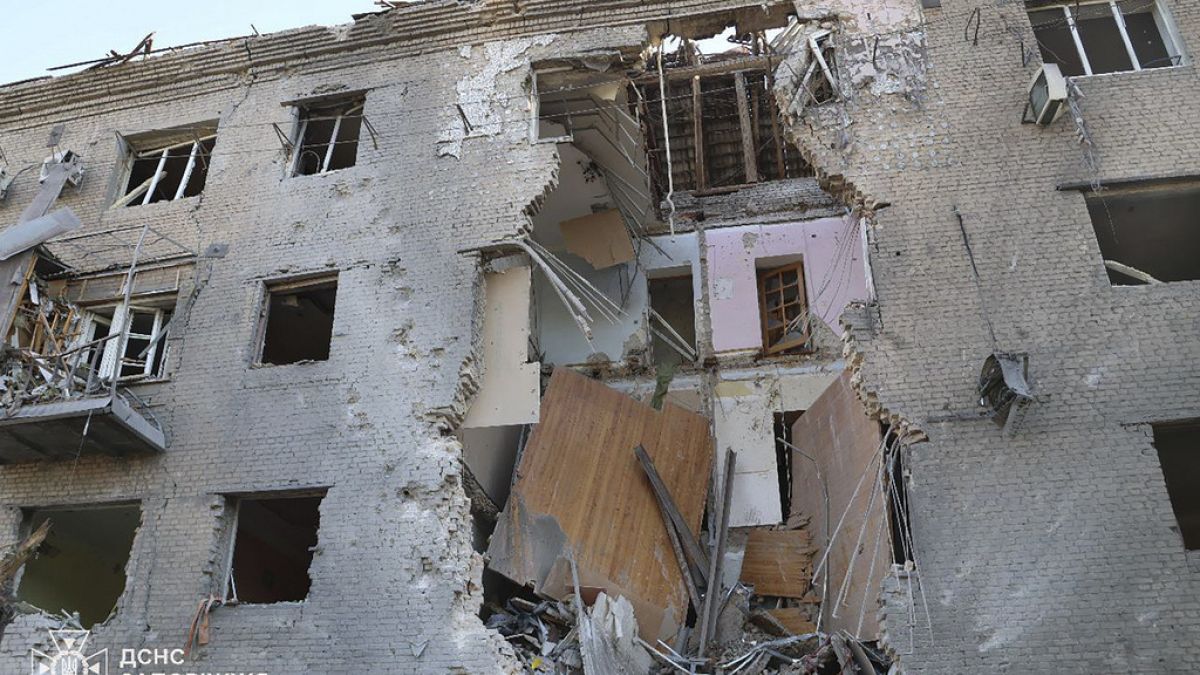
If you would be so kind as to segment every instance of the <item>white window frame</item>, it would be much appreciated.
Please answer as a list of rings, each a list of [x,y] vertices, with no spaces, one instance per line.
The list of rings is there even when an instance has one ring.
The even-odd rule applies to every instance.
[[[1071,7],[1080,7],[1105,4],[1109,6],[1126,51],[1133,67],[1133,71],[1110,71],[1114,72],[1139,72],[1143,70],[1129,36],[1123,16],[1116,0],[1101,0],[1097,2],[1089,2],[1074,4],[1049,5],[1030,8],[1029,12],[1057,8],[1062,10],[1086,76],[1090,76],[1094,74],[1077,27],[1075,18],[1071,12]],[[1167,53],[1179,61],[1171,66],[1182,65],[1184,56],[1179,46],[1179,39],[1173,24],[1161,4],[1156,0],[1150,8]]]
[[[187,163],[182,178],[174,196],[159,201],[174,201],[182,198],[189,182],[203,143],[216,138],[216,133],[160,148],[137,152],[131,158],[125,179],[126,194],[118,201],[123,204],[127,204],[132,201],[129,197],[139,186],[128,186],[129,178],[134,162],[158,155],[159,161],[149,185],[141,199],[139,205],[145,205],[149,203],[162,177],[169,152],[180,147],[191,146]]]
[[[359,117],[364,117],[365,99],[360,101],[336,115],[332,130],[319,171],[313,174],[299,174],[298,170],[308,124],[311,118],[310,108],[306,106],[300,106],[300,122],[295,140],[293,144],[293,156],[291,162],[290,175],[294,177],[302,175],[322,175],[328,172],[330,163],[336,146],[341,124],[344,117],[353,116],[357,112]],[[352,99],[346,103],[354,103]]]
[[[82,334],[86,336],[90,334],[90,327],[95,323],[109,322],[107,336],[119,335],[105,343],[97,375],[102,380],[111,380],[116,373],[118,381],[147,380],[161,379],[163,373],[152,370],[159,349],[164,349],[163,357],[160,361],[160,372],[166,365],[165,343],[160,337],[166,325],[166,308],[141,306],[132,303],[127,307],[121,303],[115,307],[111,320],[89,312],[88,324]],[[122,365],[137,365],[128,362],[124,355],[130,336],[135,338],[151,340],[151,345],[142,364],[142,372],[121,376]],[[154,315],[151,334],[130,333],[126,327],[131,325],[130,316],[134,312]]]

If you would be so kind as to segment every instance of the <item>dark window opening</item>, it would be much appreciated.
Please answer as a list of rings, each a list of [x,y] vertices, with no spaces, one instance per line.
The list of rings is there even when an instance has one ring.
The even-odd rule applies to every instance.
[[[204,190],[210,159],[215,146],[214,124],[207,135],[177,142],[167,145],[153,145],[135,140],[128,141],[133,153],[123,196],[118,203],[130,206],[173,200],[199,195]]]
[[[1172,507],[1185,548],[1190,551],[1200,550],[1200,490],[1195,489],[1200,483],[1200,421],[1152,425],[1154,441]]]
[[[314,495],[264,498],[236,498],[236,520],[231,569],[228,576],[227,598],[232,602],[259,604],[302,601],[307,598],[311,583],[309,571],[318,539],[319,507],[325,495],[324,491]]]
[[[800,260],[780,266],[759,271],[760,312],[762,327],[764,353],[769,355],[802,349],[807,346],[810,335],[810,320],[808,315],[803,266]]]
[[[323,361],[329,358],[336,300],[337,278],[322,278],[295,282],[271,284],[267,286],[266,313],[260,364],[284,365],[305,361]]]
[[[1154,0],[1110,0],[1102,2],[1051,5],[1030,3],[1029,16],[1044,62],[1058,65],[1063,75],[1074,76],[1128,71],[1179,65],[1181,57],[1170,38],[1165,14]]]
[[[1149,183],[1134,187],[1113,188],[1085,194],[1088,209],[1110,280],[1114,286],[1147,283],[1146,275],[1157,281],[1168,282],[1200,279],[1200,180],[1182,183],[1172,182]]]
[[[790,517],[792,492],[793,450],[788,444],[795,445],[793,438],[793,427],[804,411],[786,411],[774,413],[774,431],[776,442],[776,453],[782,516],[785,523]]]
[[[1085,74],[1084,67],[1062,8],[1054,8],[1030,11],[1029,16],[1044,63],[1057,64],[1063,76],[1077,76]]]
[[[649,303],[651,309],[670,327],[654,327],[652,346],[652,361],[657,364],[679,363],[685,359],[677,348],[670,346],[678,343],[681,337],[684,345],[694,351],[696,342],[695,307],[693,280],[691,274],[659,278],[649,278],[648,283]],[[671,334],[671,331],[678,334],[678,338]],[[652,318],[652,326],[657,319]]]
[[[889,529],[893,563],[902,565],[909,561],[915,561],[912,545],[907,488],[905,473],[904,445],[899,443],[895,433],[891,431],[889,425],[881,424],[884,440],[885,456],[884,454],[885,468],[884,484],[887,493],[885,497],[886,511]]]
[[[365,98],[360,96],[353,99],[319,105],[305,106],[302,110],[295,157],[293,175],[313,175],[355,166],[360,129],[363,125]]]
[[[1123,0],[1116,3],[1120,9],[1127,33],[1138,60],[1143,68],[1162,67],[1179,64],[1179,58],[1171,53],[1162,28],[1163,19],[1155,4],[1144,0]]]
[[[20,577],[16,597],[49,613],[77,613],[83,628],[87,629],[106,620],[113,611],[126,586],[125,568],[129,559],[135,534],[141,522],[141,509],[136,504],[68,509],[40,509],[26,511],[25,521],[31,532],[49,518],[51,522],[50,530],[36,557],[26,563]]]

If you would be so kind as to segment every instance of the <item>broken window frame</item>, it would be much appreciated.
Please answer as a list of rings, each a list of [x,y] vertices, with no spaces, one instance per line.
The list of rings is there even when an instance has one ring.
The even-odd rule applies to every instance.
[[[796,261],[757,270],[759,305],[763,345],[763,354],[768,356],[781,354],[790,350],[806,350],[811,336],[811,326],[807,319],[808,305],[803,260]],[[780,297],[781,303],[777,309],[782,312],[783,332],[778,342],[771,343],[770,315],[774,310],[768,306],[768,292],[777,293]],[[795,319],[801,322],[802,332],[800,337],[787,340],[789,322],[786,308],[793,304],[800,304],[799,313]],[[782,302],[785,290],[794,284],[799,290],[795,302]],[[771,277],[780,277],[780,286],[776,289],[767,290],[767,279]],[[791,273],[797,275],[795,284],[785,283],[783,275]]]
[[[266,344],[270,314],[271,295],[292,291],[317,290],[326,285],[331,286],[335,292],[335,302],[334,315],[336,319],[336,293],[339,286],[339,272],[334,272],[287,277],[262,281],[259,304],[258,323],[255,338],[254,356],[251,363],[255,367],[276,367],[294,365],[305,361],[292,362],[279,364],[264,362],[263,355]],[[330,341],[330,353],[328,358],[332,358],[332,331]]]
[[[123,138],[128,154],[128,160],[121,181],[123,194],[114,201],[112,208],[139,205],[143,206],[152,203],[177,201],[184,198],[198,161],[203,163],[207,168],[208,160],[215,149],[216,135],[215,131],[202,136],[196,136],[188,140],[142,150],[137,150],[137,143]],[[166,164],[169,158],[170,152],[190,145],[187,162],[175,193],[168,198],[153,199],[157,188],[164,177]],[[157,155],[159,159],[155,172],[149,180],[135,186],[129,185],[136,162],[152,158]],[[200,191],[187,197],[200,196],[205,186],[201,186]]]
[[[143,299],[133,299],[127,307],[122,303],[97,306],[85,309],[86,316],[77,347],[104,338],[109,338],[103,344],[96,376],[103,381],[111,381],[114,373],[118,373],[117,382],[133,382],[158,381],[167,379],[167,348],[165,333],[174,309],[174,301],[166,305]],[[131,332],[134,314],[150,314],[152,318],[152,331],[148,334]],[[150,341],[145,356],[141,358],[126,353],[129,348],[130,338]],[[88,360],[82,366],[89,369],[94,348],[85,351],[81,357]],[[109,317],[99,314],[96,309],[113,307],[113,315]],[[127,368],[141,366],[141,373],[119,374]],[[101,337],[95,329],[100,327],[108,328]]]
[[[335,98],[296,103],[297,127],[289,149],[291,154],[288,164],[288,176],[293,177],[316,175],[324,175],[330,172],[350,168],[357,165],[357,153],[363,126],[367,126],[365,114],[366,93],[359,93]],[[333,115],[334,123],[328,140],[324,142],[324,155],[321,159],[319,170],[311,173],[300,173],[301,163],[306,143],[305,135],[311,121],[325,121],[330,117],[312,117],[313,110],[322,110],[342,107],[346,108]],[[354,164],[333,169],[329,168],[338,143],[350,141],[337,141],[343,120],[348,117],[358,117],[361,123],[358,136],[353,140],[355,159]],[[308,142],[309,146],[321,146],[322,142]]]
[[[227,508],[224,545],[225,544],[223,568],[219,575],[221,586],[218,594],[225,605],[267,606],[291,602],[307,602],[308,594],[302,601],[288,600],[265,603],[243,602],[238,598],[234,578],[234,562],[242,503],[246,500],[263,501],[319,497],[317,531],[318,545],[320,536],[320,506],[328,495],[329,487],[314,487],[310,488],[280,492],[233,494],[224,495]],[[310,558],[308,570],[310,582],[309,593],[311,593],[311,567],[312,561]]]
[[[839,100],[838,80],[834,72],[837,66],[835,59],[836,55],[832,38],[832,31],[824,30],[807,36],[807,43],[812,60],[811,69],[819,69],[824,83],[813,89],[808,88],[808,75],[802,83],[815,106]]]
[[[1097,0],[1092,2],[1039,4],[1027,3],[1027,13],[1055,9],[1061,9],[1078,57],[1084,70],[1083,76],[1125,72],[1138,72],[1148,69],[1168,68],[1185,64],[1185,59],[1177,29],[1170,14],[1159,0],[1152,0],[1148,5],[1158,32],[1171,63],[1163,66],[1146,66],[1140,63],[1119,3],[1128,0]],[[1126,53],[1132,66],[1132,70],[1114,70],[1095,73],[1089,59],[1072,10],[1078,12],[1080,8],[1108,5]],[[1036,41],[1037,29],[1030,18]]]

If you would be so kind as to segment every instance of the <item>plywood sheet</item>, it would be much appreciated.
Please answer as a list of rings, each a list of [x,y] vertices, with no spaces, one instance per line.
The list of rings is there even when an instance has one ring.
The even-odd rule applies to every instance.
[[[827,612],[827,631],[845,630],[854,636],[859,629],[862,613],[861,630],[855,637],[865,640],[877,639],[879,630],[875,608],[881,582],[891,561],[883,499],[869,500],[877,482],[875,468],[867,469],[880,451],[881,431],[879,423],[868,415],[850,384],[850,374],[847,370],[831,384],[793,426],[793,443],[809,457],[793,456],[792,511],[809,518],[807,529],[811,533],[818,561],[823,553],[823,545],[830,533],[825,532],[826,523],[835,525],[846,515],[827,562],[831,588],[839,588],[849,571],[850,577],[847,606],[835,616]],[[865,471],[869,473],[855,496],[855,488]],[[853,554],[861,532],[862,543],[857,558]],[[865,612],[861,611],[863,594],[868,594]],[[820,478],[814,469],[813,460],[820,465]],[[879,556],[873,555],[878,540]],[[853,571],[847,570],[854,557]],[[828,505],[823,495],[826,489],[828,493]]]
[[[489,568],[520,583],[530,583],[547,595],[560,596],[569,588],[566,559],[573,551],[582,585],[603,587],[610,596],[626,596],[634,606],[641,634],[648,641],[672,638],[686,615],[688,596],[655,497],[632,449],[640,443],[651,457],[689,526],[699,530],[714,451],[706,418],[668,403],[661,412],[566,368],[555,370],[542,401],[540,418],[521,457],[512,494],[489,545]]]
[[[560,222],[560,227],[567,249],[571,252],[585,259],[597,270],[633,260],[635,254],[631,239],[619,211],[611,209],[604,211]]]
[[[802,598],[810,587],[813,550],[808,532],[804,530],[777,530],[755,529],[750,531],[747,541],[741,571],[741,581],[753,585],[756,595]]]

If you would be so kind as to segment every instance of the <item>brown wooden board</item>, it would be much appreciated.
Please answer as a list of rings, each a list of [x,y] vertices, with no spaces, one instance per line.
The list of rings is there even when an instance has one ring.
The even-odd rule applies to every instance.
[[[793,608],[782,608],[766,610],[768,614],[781,624],[791,635],[802,635],[816,632],[816,626],[810,619],[807,611],[803,608],[797,607]]]
[[[811,580],[813,551],[808,533],[803,530],[778,530],[754,529],[749,531],[741,572],[741,581],[753,585],[756,595],[801,598],[808,591]]]
[[[686,616],[688,596],[658,504],[633,449],[640,443],[653,461],[689,527],[699,532],[714,449],[706,418],[668,403],[661,412],[564,367],[554,372],[541,403],[540,421],[534,428],[521,457],[512,493],[489,544],[489,568],[552,597],[562,597],[570,592],[570,575],[564,561],[573,551],[582,585],[603,587],[610,596],[624,596],[633,604],[641,634],[645,640],[671,639]]]
[[[825,541],[833,535],[824,528],[842,525],[826,561],[831,604],[850,574],[841,612],[827,612],[825,630],[831,632],[844,630],[860,640],[875,640],[879,633],[876,610],[879,585],[891,563],[891,559],[883,498],[870,499],[878,481],[878,467],[871,464],[880,453],[881,431],[879,423],[869,415],[852,387],[848,370],[827,388],[793,425],[792,441],[806,457],[794,453],[793,464],[792,511],[810,518],[806,529],[811,533],[817,566],[824,552]],[[869,596],[864,610],[863,595]]]

